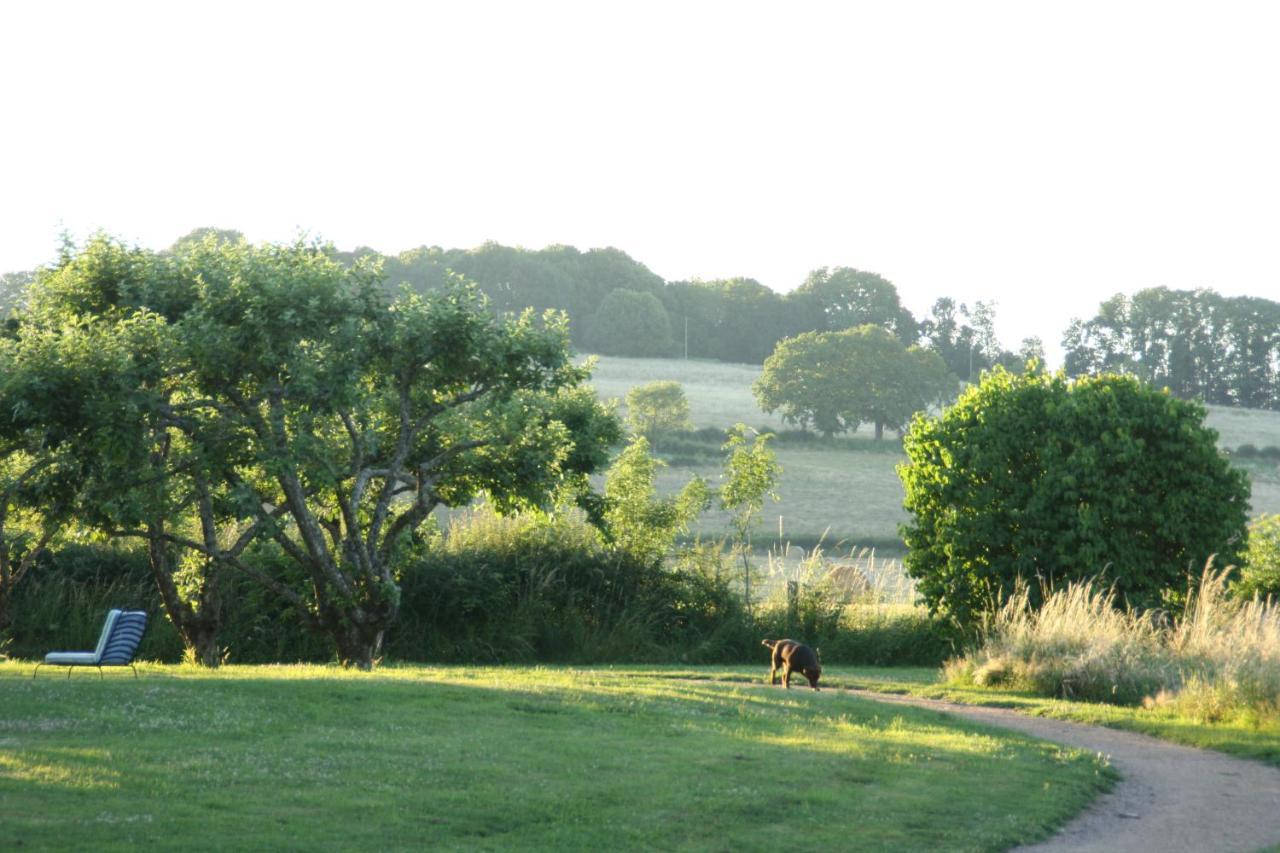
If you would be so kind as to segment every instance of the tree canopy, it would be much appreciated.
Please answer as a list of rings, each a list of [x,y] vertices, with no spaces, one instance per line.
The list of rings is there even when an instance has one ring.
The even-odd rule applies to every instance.
[[[1182,291],[1150,287],[1131,296],[1119,294],[1102,303],[1096,315],[1087,321],[1074,320],[1064,335],[1065,368],[1070,375],[1084,375],[1110,371],[1129,372],[1184,399],[1196,398],[1215,404],[1271,409],[1280,408],[1280,302],[1250,297],[1225,297],[1210,290]]]
[[[938,355],[915,346],[907,347],[881,326],[869,324],[839,332],[807,333],[782,341],[765,363],[763,372],[753,389],[761,408],[767,412],[780,411],[783,418],[804,428],[813,427],[827,436],[856,429],[860,423],[873,423],[878,439],[886,428],[902,429],[913,414],[947,397],[955,385]]]
[[[499,506],[539,505],[556,493],[586,491],[586,475],[603,466],[620,429],[584,384],[587,374],[570,361],[567,321],[560,313],[497,316],[474,287],[455,279],[439,292],[388,299],[376,264],[339,265],[323,246],[256,246],[207,236],[160,256],[99,238],[39,276],[12,342],[26,383],[6,383],[0,409],[26,416],[25,428],[43,431],[42,447],[82,460],[81,508],[102,530],[145,539],[155,553],[177,553],[252,576],[294,607],[304,624],[333,638],[343,662],[371,667],[398,609],[397,555],[438,506],[458,506],[485,492]],[[241,559],[250,543],[273,541],[297,569],[288,576],[270,575]],[[75,390],[48,413],[38,408],[59,383]]]

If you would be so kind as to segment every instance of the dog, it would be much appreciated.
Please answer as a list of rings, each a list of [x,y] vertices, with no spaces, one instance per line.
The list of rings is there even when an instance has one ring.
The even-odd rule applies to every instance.
[[[761,644],[772,651],[770,678],[771,685],[777,685],[777,672],[781,669],[784,686],[789,690],[791,673],[796,670],[805,676],[813,690],[818,690],[818,683],[822,670],[819,658],[815,650],[806,645],[790,639],[769,640],[765,638]]]

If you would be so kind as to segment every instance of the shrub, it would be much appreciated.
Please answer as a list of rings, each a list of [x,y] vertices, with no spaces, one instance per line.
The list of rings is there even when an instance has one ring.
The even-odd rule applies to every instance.
[[[972,631],[983,615],[1014,594],[1020,580],[1043,581],[1043,588],[1099,575],[1114,593],[1113,603],[1138,608],[1177,604],[1188,585],[1189,570],[1215,553],[1226,563],[1235,562],[1243,546],[1249,486],[1246,476],[1232,467],[1216,448],[1216,433],[1203,425],[1205,408],[1155,390],[1130,377],[1111,375],[1078,379],[1032,373],[1016,376],[997,367],[937,418],[917,417],[903,441],[909,462],[899,467],[912,520],[901,528],[909,550],[905,563],[928,607]],[[1040,603],[1042,586],[1033,582],[1025,592],[1032,607]]]
[[[1264,515],[1250,524],[1248,544],[1243,563],[1240,580],[1233,589],[1236,595],[1246,598],[1255,596],[1262,597],[1274,596],[1280,599],[1280,515]]]
[[[29,576],[15,590],[10,610],[11,620],[8,653],[16,658],[36,659],[55,649],[91,650],[97,642],[106,612],[112,608],[141,609],[149,614],[148,627],[138,651],[140,659],[157,659],[172,662],[181,659],[183,646],[179,635],[167,619],[143,549],[103,544],[70,544],[43,554]]]

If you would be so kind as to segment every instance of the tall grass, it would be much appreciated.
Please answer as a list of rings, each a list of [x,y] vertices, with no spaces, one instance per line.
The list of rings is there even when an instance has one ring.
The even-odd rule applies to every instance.
[[[904,574],[899,560],[878,558],[873,548],[852,548],[845,554],[826,550],[821,544],[807,550],[790,545],[771,550],[768,556],[768,570],[763,588],[767,591],[756,617],[767,636],[790,636],[820,647],[824,661],[878,665],[938,665],[952,650],[949,631],[917,603],[913,581]]]
[[[987,686],[1006,685],[1048,695],[1106,702],[1170,706],[1198,719],[1215,719],[1244,714],[1270,718],[1280,717],[1280,603],[1267,599],[1240,600],[1228,593],[1228,571],[1207,567],[1181,615],[1171,620],[1163,611],[1136,612],[1116,610],[1114,593],[1093,583],[1075,583],[1047,595],[1039,611],[1032,609],[1026,588],[1013,595],[993,618],[977,651],[947,665],[950,680]]]

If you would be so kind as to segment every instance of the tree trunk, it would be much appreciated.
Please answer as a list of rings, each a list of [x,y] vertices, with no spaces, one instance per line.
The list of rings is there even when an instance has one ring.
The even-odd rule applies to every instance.
[[[883,422],[877,421],[875,423],[875,440],[882,440],[884,431],[884,426]]]
[[[385,628],[366,625],[362,626],[348,623],[332,632],[338,650],[339,662],[343,667],[371,671],[381,657],[383,639],[385,632]]]
[[[222,652],[218,644],[218,636],[221,626],[221,609],[213,580],[208,578],[202,587],[197,609],[183,599],[173,579],[173,561],[166,544],[157,535],[148,539],[149,563],[168,616],[182,638],[187,658],[203,666],[216,669],[222,663]],[[210,566],[208,571],[217,571],[218,567]]]

